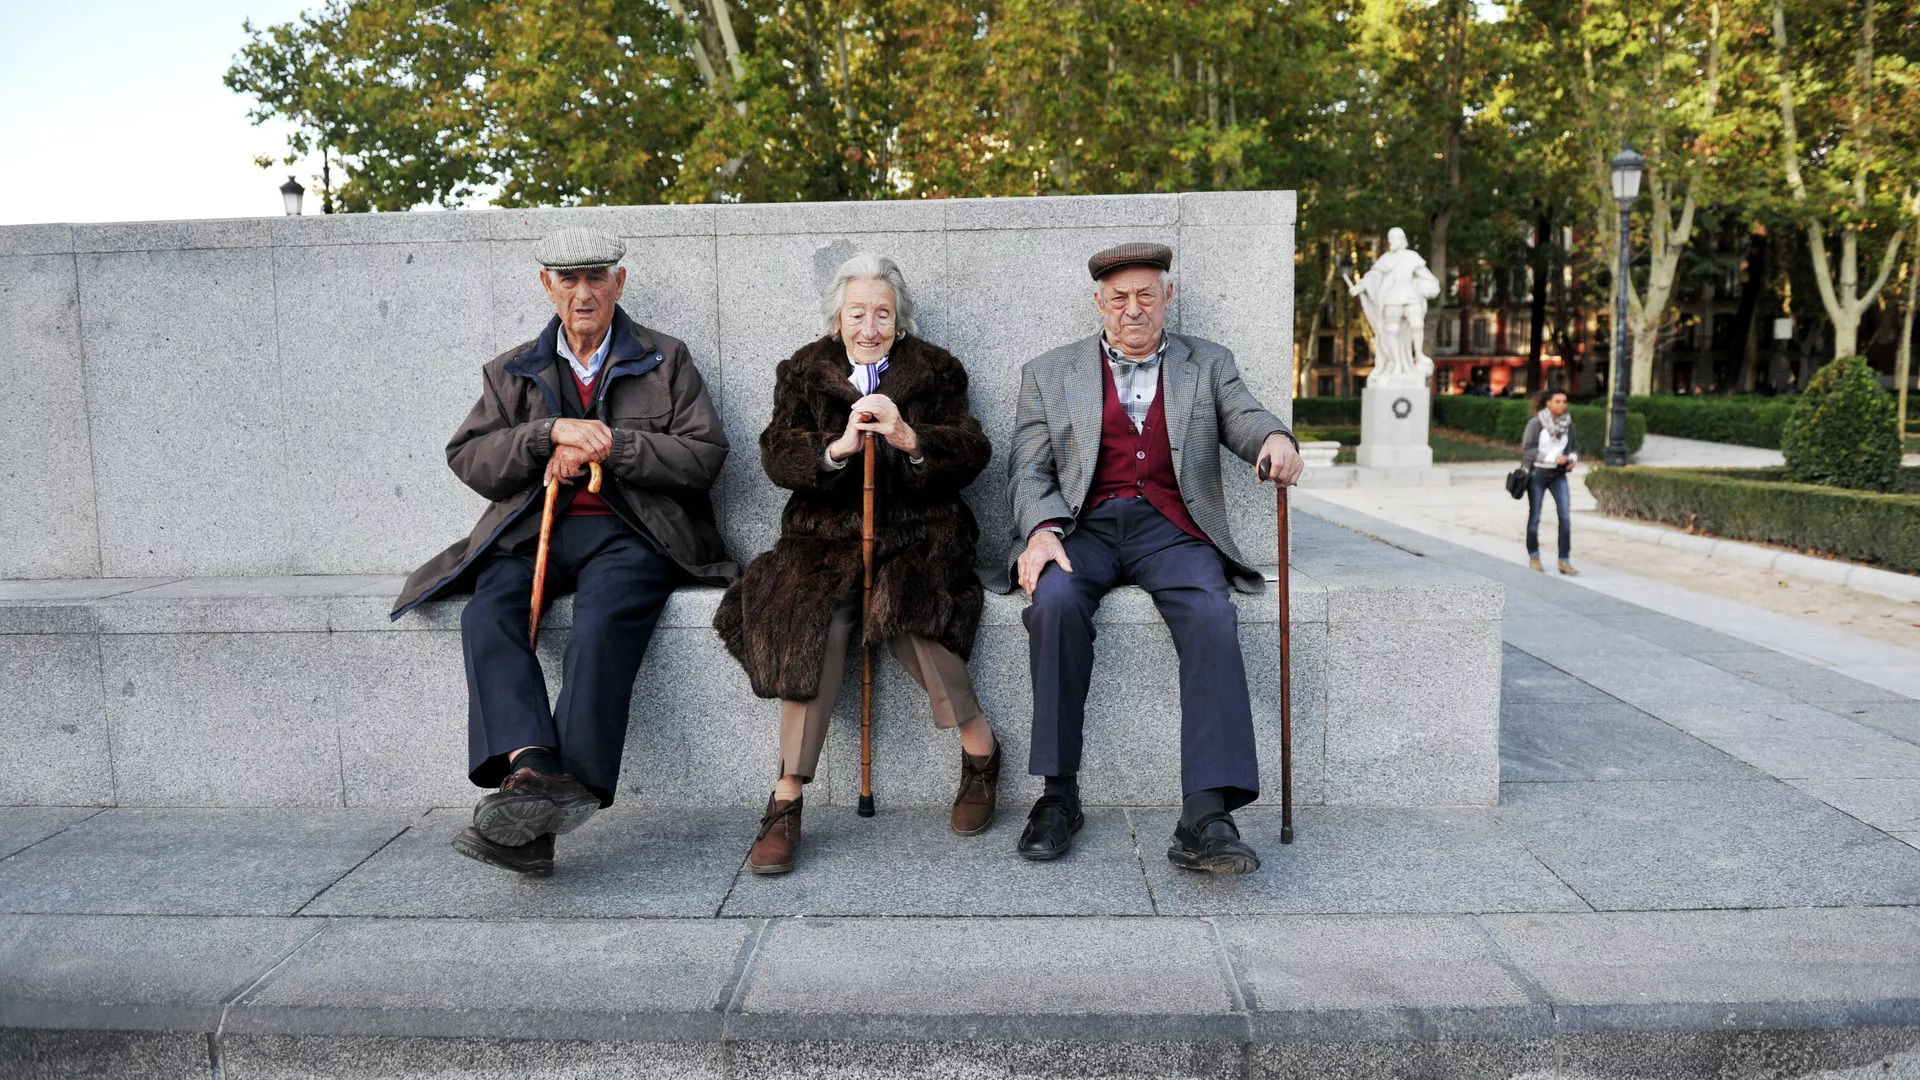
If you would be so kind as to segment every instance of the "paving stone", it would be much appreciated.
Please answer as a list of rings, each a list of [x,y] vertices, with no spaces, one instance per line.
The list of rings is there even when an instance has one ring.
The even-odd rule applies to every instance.
[[[1564,1035],[1556,1041],[1564,1076],[1587,1080],[1695,1080],[1701,1076],[1742,1080],[1883,1080],[1920,1075],[1920,1032],[1912,1028],[1889,1027],[1863,1030],[1767,1030],[1623,1033]]]
[[[1873,729],[1837,715],[1826,707],[1800,702],[1782,702],[1762,705],[1739,705],[1716,703],[1657,703],[1647,706],[1646,712],[1696,737],[1708,740],[1761,738],[1858,739],[1875,737]]]
[[[1551,914],[1489,915],[1480,918],[1511,961],[1553,999],[1556,1016],[1567,1031],[1716,1027],[1730,1013],[1811,1027],[1837,1023],[1872,1024],[1876,1019],[1859,1010],[1883,1007],[1876,1003],[1920,1000],[1920,924],[1903,911],[1884,909],[1850,910],[1813,908],[1800,910],[1628,912],[1571,917]]]
[[[882,1041],[871,1039],[795,1039],[730,1041],[727,1048],[728,1076],[734,1080],[1026,1080],[1043,1077],[1064,1080],[1243,1080],[1243,1047],[1238,1041],[1206,1040],[1114,1041],[1075,1039],[992,1040],[967,1036],[964,1023],[955,1022],[949,1038]]]
[[[721,1080],[730,1074],[725,1064],[726,1051],[719,1043],[546,1041],[531,1039],[307,1037],[227,1034],[220,1040],[222,1080],[469,1080],[506,1076],[551,1080]]]
[[[335,921],[231,1009],[224,1029],[234,1033],[596,1039],[716,1038],[736,971],[760,926],[746,920],[551,920],[529,921],[383,919]]]
[[[1672,616],[1640,610],[1637,614],[1604,614],[1592,616],[1593,620],[1606,627],[1622,630],[1644,641],[1690,656],[1698,657],[1708,654],[1763,654],[1770,657],[1779,655],[1748,642]]]
[[[319,923],[277,918],[238,918],[0,915],[0,969],[8,973],[0,992],[0,1027],[69,1027],[114,1030],[217,1030],[224,1006],[322,928]]]
[[[742,870],[725,904],[724,915],[1100,915],[1151,914],[1154,909],[1136,852],[1126,811],[1116,808],[1088,808],[1086,824],[1068,857],[1047,864],[1019,858],[1013,851],[1027,807],[1002,805],[993,827],[983,834],[966,838],[952,833],[947,810],[881,808],[874,818],[861,818],[847,807],[807,808],[796,868],[786,875],[761,876]],[[737,852],[743,862],[747,845],[743,841]]]
[[[1568,671],[1597,688],[1643,709],[1662,703],[1723,702],[1732,705],[1755,705],[1796,700],[1786,692],[1715,668],[1703,661],[1669,652],[1657,657],[1634,657],[1624,662],[1619,658],[1600,655],[1584,658]]]
[[[96,914],[289,915],[400,832],[416,814],[408,811],[290,810],[255,809],[240,813],[198,809],[148,810],[107,810],[0,863],[0,912]]]
[[[1563,671],[1529,656],[1524,661],[1514,660],[1510,654],[1503,662],[1501,685],[1501,699],[1503,703],[1555,703],[1618,704],[1617,699]]]
[[[718,910],[756,832],[758,813],[743,807],[736,811],[609,808],[576,831],[556,839],[555,874],[549,878],[528,878],[465,858],[450,848],[452,837],[472,822],[470,808],[437,809],[317,898],[302,914],[483,917],[634,916],[712,917]]]
[[[0,807],[0,860],[31,846],[100,812],[99,808],[67,807]]]
[[[966,1017],[978,1038],[1017,1030],[1023,1038],[1082,1037],[1145,1039],[1245,1032],[1211,927],[1199,920],[1089,918],[1072,919],[796,919],[771,923],[757,948],[728,1031],[742,1038],[939,1036],[943,1018]]]
[[[1447,913],[1465,911],[1586,910],[1586,905],[1497,823],[1493,811],[1473,808],[1431,809],[1303,808],[1295,811],[1296,840],[1292,845],[1279,844],[1280,813],[1274,809],[1243,810],[1235,815],[1243,836],[1262,857],[1262,870],[1250,876],[1230,877],[1179,870],[1165,859],[1177,811],[1133,811],[1142,862],[1160,915],[1194,915],[1344,913]]]
[[[1748,776],[1752,770],[1733,758],[1650,715],[1625,704],[1512,704],[1503,706],[1501,714],[1501,774],[1504,781],[1617,780],[1658,780]]]
[[[1555,1043],[1550,1039],[1448,1039],[1441,1041],[1334,1041],[1290,1039],[1258,1044],[1253,1048],[1249,1075],[1257,1080],[1482,1080],[1493,1077],[1539,1080],[1557,1076]]]
[[[107,1076],[117,1080],[205,1080],[212,1071],[208,1039],[203,1033],[169,1033],[74,1031],[0,1028],[0,1068],[10,1080],[98,1080]]]
[[[1534,1001],[1497,958],[1487,938],[1468,920],[1457,918],[1304,917],[1255,917],[1222,920],[1217,923],[1253,1021],[1255,1038],[1373,1038],[1452,1037],[1482,1034],[1548,1035],[1552,1017],[1543,1001]]]
[[[114,800],[113,772],[109,752],[109,732],[103,703],[99,638],[84,634],[13,634],[0,637],[0,710],[0,804],[111,804]]]
[[[1498,819],[1564,882],[1598,910],[1613,910],[1920,903],[1920,855],[1879,832],[1776,780],[1737,780],[1530,784],[1505,784]]]
[[[1911,701],[1897,702],[1868,702],[1838,702],[1822,703],[1821,707],[1843,717],[1912,743],[1920,744],[1920,702]]]
[[[1771,775],[1785,779],[1865,779],[1920,778],[1920,747],[1890,736],[1876,736],[1860,739],[1771,737],[1715,739],[1713,745]]]
[[[1876,828],[1897,835],[1920,832],[1920,779],[1802,779],[1791,781],[1793,786]]]
[[[1795,700],[1811,702],[1872,701],[1909,702],[1913,700],[1895,691],[1882,688],[1775,652],[1768,651],[1756,653],[1712,653],[1701,656],[1701,660],[1752,682],[1785,692]]]

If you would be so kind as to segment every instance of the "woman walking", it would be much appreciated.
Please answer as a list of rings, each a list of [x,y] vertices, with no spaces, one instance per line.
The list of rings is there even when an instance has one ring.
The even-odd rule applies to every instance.
[[[998,743],[977,701],[966,665],[982,611],[983,592],[974,568],[978,526],[959,494],[988,463],[992,447],[969,408],[967,372],[952,354],[916,336],[913,300],[897,264],[890,258],[862,253],[842,264],[821,302],[824,334],[778,366],[772,419],[759,440],[763,467],[774,484],[791,491],[776,545],[756,559],[722,599],[714,624],[760,697],[781,698],[780,771],[747,862],[757,875],[792,870],[800,837],[803,786],[813,778],[842,680],[849,640],[861,629],[863,476],[857,459],[866,433],[873,432],[878,460],[873,589],[866,643],[884,643],[928,694],[935,727],[958,729],[961,744],[959,788],[951,815],[952,828],[965,836],[985,831],[993,816],[1001,758]]]
[[[1526,425],[1521,442],[1521,464],[1528,472],[1529,507],[1526,540],[1530,569],[1543,572],[1538,533],[1545,492],[1552,493],[1558,516],[1557,556],[1559,573],[1576,577],[1577,572],[1570,563],[1570,494],[1568,476],[1577,461],[1575,432],[1567,394],[1563,391],[1549,389],[1536,399],[1537,413]]]

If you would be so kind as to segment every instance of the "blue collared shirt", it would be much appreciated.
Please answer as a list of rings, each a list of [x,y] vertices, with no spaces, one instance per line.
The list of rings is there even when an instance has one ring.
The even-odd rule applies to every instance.
[[[610,352],[612,334],[610,326],[586,364],[581,363],[569,346],[565,328],[563,324],[557,331],[556,346],[559,355],[564,358],[582,383],[591,385],[604,364]]]

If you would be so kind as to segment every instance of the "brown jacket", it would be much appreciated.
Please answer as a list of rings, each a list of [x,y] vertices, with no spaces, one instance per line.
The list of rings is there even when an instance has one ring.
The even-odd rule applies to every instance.
[[[763,467],[775,485],[792,490],[774,549],[754,559],[743,577],[725,593],[714,622],[759,697],[809,700],[817,695],[831,611],[861,580],[863,464],[858,455],[837,471],[823,466],[824,449],[843,432],[851,406],[861,395],[849,381],[850,367],[843,343],[824,337],[802,348],[778,367],[772,420],[759,439]],[[961,494],[990,460],[991,445],[969,409],[966,371],[952,354],[913,336],[896,342],[879,385],[918,435],[923,462],[918,466],[878,439],[875,584],[866,641],[877,643],[902,634],[918,635],[941,644],[964,659],[969,657],[982,610],[983,592],[975,568],[978,527]]]
[[[728,558],[716,527],[708,490],[719,476],[729,448],[720,417],[683,342],[638,324],[616,308],[610,352],[604,366],[596,416],[613,429],[613,447],[604,469],[616,496],[607,501],[629,524],[647,533],[692,579],[723,586],[739,576],[739,566]],[[472,532],[411,574],[393,608],[393,619],[427,599],[471,590],[471,572],[481,555],[524,513],[539,515],[553,420],[560,416],[561,378],[571,378],[554,345],[560,322],[555,317],[535,340],[509,350],[484,365],[482,394],[447,446],[448,464],[461,481],[492,501]]]

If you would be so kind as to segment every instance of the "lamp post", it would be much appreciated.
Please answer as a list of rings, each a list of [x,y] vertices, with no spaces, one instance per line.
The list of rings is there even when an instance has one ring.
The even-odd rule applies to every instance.
[[[305,188],[290,174],[287,182],[279,187],[283,198],[286,216],[299,216],[302,212],[302,200]]]
[[[1618,266],[1616,274],[1614,369],[1608,439],[1603,458],[1607,466],[1625,466],[1628,455],[1626,433],[1626,403],[1632,363],[1628,351],[1628,291],[1631,287],[1630,274],[1630,243],[1631,209],[1637,199],[1646,160],[1629,146],[1610,162],[1612,189],[1620,213],[1618,233]]]

